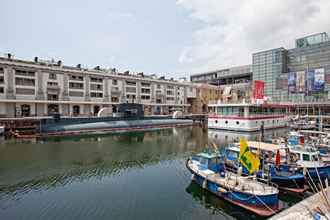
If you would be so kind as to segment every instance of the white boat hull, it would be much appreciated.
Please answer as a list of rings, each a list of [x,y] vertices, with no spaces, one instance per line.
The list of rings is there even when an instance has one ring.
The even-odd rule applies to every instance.
[[[208,119],[208,128],[213,129],[227,130],[236,131],[258,131],[260,130],[262,125],[263,125],[264,129],[270,129],[287,127],[289,121],[288,117],[282,116],[278,116],[270,117],[272,116],[262,117],[228,117],[214,116],[210,116]]]

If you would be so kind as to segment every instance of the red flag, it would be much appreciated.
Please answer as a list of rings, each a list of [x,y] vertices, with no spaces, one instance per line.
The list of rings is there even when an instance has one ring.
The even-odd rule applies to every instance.
[[[281,159],[279,150],[277,150],[275,161],[275,165],[278,166],[280,166],[281,160],[280,162]]]

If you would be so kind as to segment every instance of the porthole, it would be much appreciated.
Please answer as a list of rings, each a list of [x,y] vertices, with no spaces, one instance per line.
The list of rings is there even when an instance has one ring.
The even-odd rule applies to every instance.
[[[218,120],[215,120],[216,125],[218,122]]]
[[[239,125],[239,121],[236,121],[236,124]]]
[[[225,124],[228,124],[228,121],[225,121]]]

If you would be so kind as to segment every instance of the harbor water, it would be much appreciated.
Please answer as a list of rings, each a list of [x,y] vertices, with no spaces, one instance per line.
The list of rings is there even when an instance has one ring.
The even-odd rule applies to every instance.
[[[209,131],[197,126],[192,127],[174,128],[151,131],[75,137],[65,137],[40,140],[0,140],[0,219],[55,219],[157,219],[259,219],[255,215],[228,203],[201,188],[190,180],[190,174],[185,165],[185,160],[194,153],[202,151],[208,142],[215,142],[220,145],[237,140],[241,136],[246,136],[250,139],[258,139],[259,134],[239,134],[231,132]],[[299,201],[300,197],[284,194],[281,198],[281,203],[285,208]],[[271,138],[285,134],[286,130],[278,130],[265,132],[265,138]]]

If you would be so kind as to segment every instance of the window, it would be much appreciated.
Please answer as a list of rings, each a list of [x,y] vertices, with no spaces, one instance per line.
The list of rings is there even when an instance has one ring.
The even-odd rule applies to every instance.
[[[228,124],[228,121],[225,121],[225,124]]]
[[[103,81],[103,79],[101,78],[96,77],[92,77],[90,78],[91,82],[95,82],[102,83]]]
[[[23,95],[33,95],[35,94],[35,90],[33,89],[18,88],[16,88],[16,94]]]
[[[0,74],[0,84],[3,84],[4,82],[4,76],[1,76]]]
[[[161,85],[159,84],[157,84],[157,89],[161,89]]]
[[[25,76],[34,77],[35,76],[35,72],[31,71],[17,70],[15,70],[15,75]]]
[[[97,84],[91,84],[90,87],[91,90],[103,90],[103,85]]]
[[[236,121],[236,124],[239,125],[239,121]]]
[[[57,80],[56,79],[56,74],[54,73],[49,73],[49,79]]]
[[[15,81],[16,85],[27,86],[35,86],[35,81],[34,79],[24,78],[15,78]]]
[[[112,96],[111,98],[111,102],[119,102],[119,98],[115,96]]]
[[[72,80],[83,81],[83,76],[73,75],[69,75],[69,79]]]
[[[84,93],[83,92],[73,91],[69,91],[69,96],[76,97],[83,97],[84,95]]]
[[[143,100],[150,100],[150,96],[148,96],[142,95],[141,98]]]
[[[303,161],[310,161],[310,155],[306,154],[301,155],[303,156]]]
[[[58,86],[58,83],[56,82],[47,82],[47,85],[50,86]]]
[[[100,93],[92,92],[90,93],[91,97],[96,98],[102,98],[103,97],[103,93]]]
[[[127,85],[136,86],[136,82],[132,81],[126,81],[126,83]]]
[[[169,101],[174,101],[174,97],[167,97],[166,100]]]
[[[141,90],[141,94],[142,93],[150,94],[151,90],[150,89],[142,88]]]
[[[84,87],[83,83],[76,83],[70,82],[69,84],[69,88],[72,89],[83,89]]]
[[[113,81],[112,79],[112,84],[115,85],[119,84],[118,83],[118,81],[114,79]]]
[[[143,83],[142,81],[141,86],[144,87],[150,87],[150,83]]]
[[[136,87],[126,87],[126,92],[131,93],[136,93]]]
[[[4,88],[2,87],[0,87],[0,94],[3,94],[4,92]]]
[[[218,124],[218,120],[215,120],[215,123]]]

